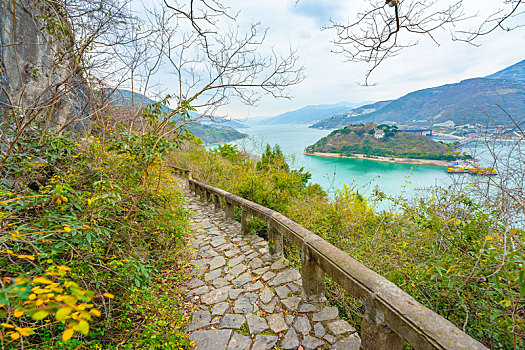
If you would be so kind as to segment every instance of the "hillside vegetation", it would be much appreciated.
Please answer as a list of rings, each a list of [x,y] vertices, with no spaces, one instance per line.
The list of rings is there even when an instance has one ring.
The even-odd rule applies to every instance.
[[[456,159],[459,154],[455,149],[458,144],[446,144],[432,140],[428,137],[414,134],[408,132],[398,131],[397,127],[369,123],[365,124],[351,125],[334,131],[314,144],[306,148],[306,152],[311,153],[317,152],[328,153],[337,153],[346,156],[351,156],[355,154],[360,154],[368,156],[399,157],[406,158],[426,159],[451,160]],[[376,137],[377,133],[381,133],[381,138]]]
[[[109,131],[95,125],[96,132],[81,138],[76,135],[57,135],[47,132],[42,139],[39,131],[29,131],[23,135],[16,150],[3,165],[0,187],[0,270],[3,278],[0,297],[1,339],[2,348],[45,349],[175,349],[190,346],[184,329],[189,313],[181,297],[181,285],[189,263],[184,247],[186,234],[189,230],[187,212],[182,208],[183,198],[162,157],[176,145],[176,140],[164,139],[158,141],[153,126],[158,122],[154,118],[148,131],[142,134],[122,132],[123,125],[113,125]],[[7,122],[0,130],[9,135],[11,131]],[[0,161],[8,159],[0,155]]]
[[[416,199],[409,200],[402,197],[391,198],[378,191],[368,199],[345,185],[330,198],[319,185],[308,182],[310,174],[301,169],[291,169],[279,147],[267,147],[260,159],[229,145],[224,145],[208,151],[200,144],[188,143],[171,155],[171,161],[178,166],[190,169],[194,178],[278,211],[318,235],[393,282],[413,296],[420,302],[449,320],[492,349],[521,349],[525,344],[525,331],[523,319],[525,290],[525,281],[522,267],[524,250],[523,240],[525,232],[521,229],[506,227],[502,220],[501,212],[460,192],[438,188],[427,189]],[[338,306],[342,316],[359,329],[362,315],[362,306],[358,300],[352,299],[327,277],[327,295],[332,304]],[[251,226],[252,233],[266,236],[267,222],[252,220]],[[288,244],[285,249],[287,258],[300,266],[299,251]],[[382,200],[394,205],[392,212],[375,210],[373,204]],[[504,238],[507,230],[512,230],[513,249],[509,250]]]

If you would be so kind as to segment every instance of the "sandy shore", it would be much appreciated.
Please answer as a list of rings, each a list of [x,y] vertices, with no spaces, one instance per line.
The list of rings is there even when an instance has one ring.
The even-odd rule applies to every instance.
[[[344,158],[363,159],[375,161],[387,162],[392,163],[408,164],[423,165],[430,165],[434,166],[447,167],[451,166],[451,162],[441,160],[421,159],[404,158],[388,157],[376,156],[372,157],[368,157],[364,155],[360,154],[355,154],[351,156],[344,156],[338,153],[331,153],[313,152],[315,153],[304,152],[305,155],[324,157]]]

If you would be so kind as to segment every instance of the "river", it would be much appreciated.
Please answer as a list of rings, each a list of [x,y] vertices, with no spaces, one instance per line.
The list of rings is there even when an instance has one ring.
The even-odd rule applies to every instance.
[[[435,166],[399,164],[357,159],[326,158],[303,155],[304,149],[330,133],[330,130],[322,130],[312,129],[305,125],[257,125],[241,130],[242,132],[248,134],[250,138],[232,142],[252,153],[261,154],[266,144],[274,145],[279,144],[284,154],[288,156],[289,161],[293,168],[303,167],[312,174],[311,182],[319,183],[323,188],[331,193],[340,188],[345,184],[357,190],[366,197],[370,195],[376,186],[388,195],[396,195],[403,194],[410,197],[414,195],[416,189],[437,185],[447,186],[450,180],[444,168]]]

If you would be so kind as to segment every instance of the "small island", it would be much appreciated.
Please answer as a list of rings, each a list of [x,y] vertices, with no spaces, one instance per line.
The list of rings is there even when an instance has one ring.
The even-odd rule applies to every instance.
[[[464,152],[460,154],[459,147],[459,142],[447,143],[433,140],[426,136],[416,134],[409,131],[400,131],[397,127],[384,124],[379,125],[371,123],[350,125],[334,131],[314,144],[306,148],[304,153],[308,155],[326,157],[355,158],[397,163],[434,165],[439,166],[449,166],[451,162],[460,159],[470,159],[471,157]]]

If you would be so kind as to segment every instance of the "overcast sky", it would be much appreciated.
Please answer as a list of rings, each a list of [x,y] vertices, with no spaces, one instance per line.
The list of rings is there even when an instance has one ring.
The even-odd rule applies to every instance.
[[[345,57],[331,52],[335,47],[329,42],[334,39],[334,33],[328,30],[322,31],[321,27],[329,22],[330,18],[341,20],[352,19],[363,4],[363,0],[301,0],[296,4],[295,0],[228,0],[221,2],[240,12],[237,23],[242,28],[253,22],[259,22],[265,27],[269,28],[266,44],[276,49],[296,48],[306,69],[306,78],[300,85],[292,87],[289,92],[294,98],[290,100],[276,100],[272,98],[265,98],[256,106],[252,107],[234,103],[221,109],[221,113],[233,118],[272,116],[308,105],[348,102],[375,101],[396,98],[415,90],[456,82],[469,78],[485,76],[525,59],[525,29],[519,29],[506,33],[500,31],[485,37],[479,41],[479,47],[452,41],[449,30],[438,33],[439,46],[424,38],[414,47],[406,49],[397,56],[384,63],[370,78],[377,86],[363,87],[356,83],[363,81],[368,65],[345,61]],[[479,23],[479,19],[497,9],[503,0],[465,0],[467,12],[479,16],[461,24],[461,28],[472,28]],[[169,80],[161,82],[169,89]]]

